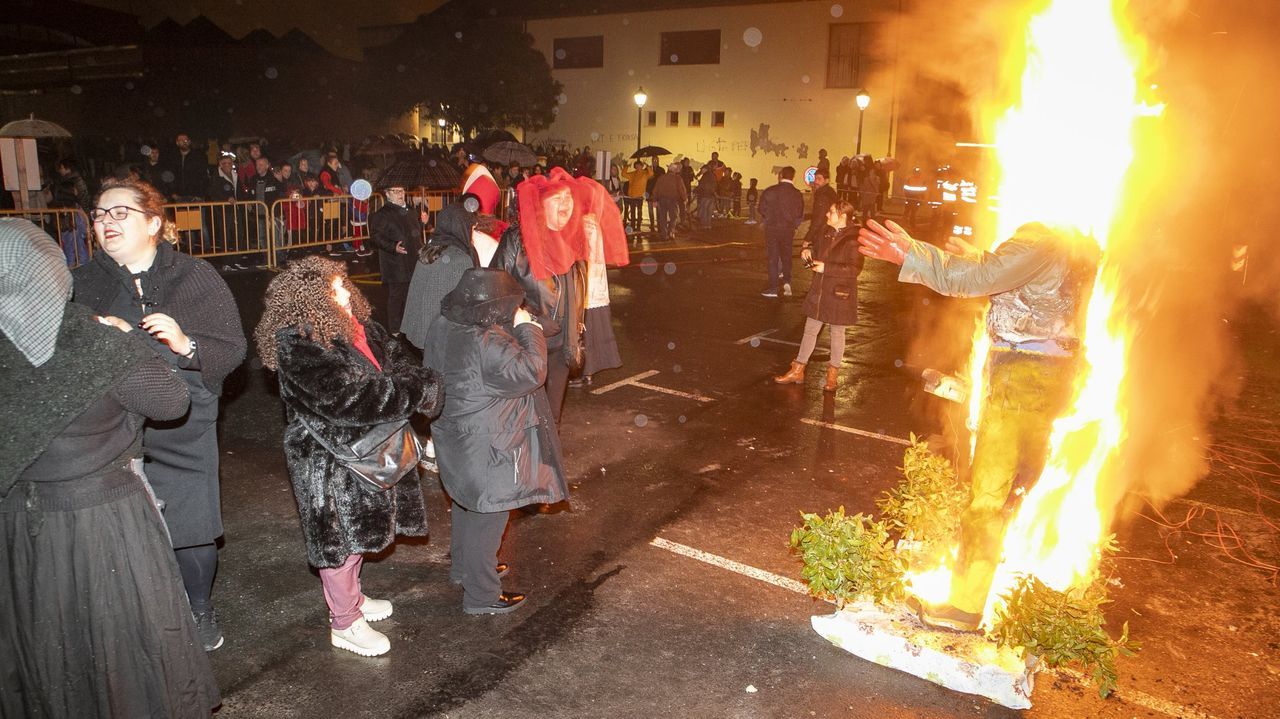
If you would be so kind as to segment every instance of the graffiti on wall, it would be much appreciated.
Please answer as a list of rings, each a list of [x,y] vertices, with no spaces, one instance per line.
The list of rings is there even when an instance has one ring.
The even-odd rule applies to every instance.
[[[761,122],[758,129],[750,130],[750,146],[751,156],[755,157],[758,151],[766,153],[772,153],[779,157],[786,157],[786,152],[790,148],[789,144],[774,141],[769,135],[770,125]]]

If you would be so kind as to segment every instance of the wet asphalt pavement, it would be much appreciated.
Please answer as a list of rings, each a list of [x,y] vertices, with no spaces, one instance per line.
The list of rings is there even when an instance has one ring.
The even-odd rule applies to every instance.
[[[306,561],[280,445],[282,417],[272,378],[250,361],[230,380],[221,423],[225,538],[214,596],[227,641],[212,657],[224,699],[219,717],[1001,717],[1019,713],[850,656],[815,634],[808,619],[832,608],[793,591],[671,551],[670,542],[793,579],[801,568],[786,546],[800,511],[872,511],[878,494],[896,483],[904,447],[894,439],[939,433],[936,401],[921,394],[917,370],[931,359],[909,355],[911,335],[928,293],[898,284],[888,265],[871,262],[861,278],[861,321],[851,332],[837,395],[820,391],[826,334],[803,387],[772,384],[796,351],[803,321],[800,306],[809,273],[796,261],[796,298],[762,299],[764,254],[759,229],[730,224],[689,241],[634,247],[631,266],[610,272],[615,327],[625,367],[597,375],[591,389],[570,389],[561,430],[574,492],[570,505],[550,514],[515,514],[503,553],[513,568],[504,585],[530,595],[525,607],[510,615],[477,617],[461,613],[461,588],[448,583],[448,506],[436,484],[426,485],[432,536],[402,541],[364,566],[364,592],[394,601],[395,616],[375,625],[392,639],[391,653],[372,660],[330,647],[321,583]],[[1198,535],[1229,524],[1256,559],[1277,563],[1280,507],[1258,508],[1235,467],[1217,464],[1187,499],[1165,508],[1169,525],[1207,504],[1215,508],[1177,533],[1131,513],[1117,532],[1126,552],[1107,616],[1114,632],[1124,620],[1144,648],[1136,657],[1121,659],[1119,695],[1105,701],[1073,679],[1039,675],[1030,717],[1259,717],[1280,715],[1279,593],[1267,573],[1242,566]],[[1244,351],[1249,389],[1218,423],[1218,433],[1275,436],[1280,374],[1274,324],[1252,314],[1238,320],[1254,339]],[[227,273],[249,331],[257,321],[268,272]],[[1270,462],[1280,461],[1280,444],[1254,445]],[[376,308],[383,303],[379,285],[364,286]],[[851,434],[814,421],[870,433]]]

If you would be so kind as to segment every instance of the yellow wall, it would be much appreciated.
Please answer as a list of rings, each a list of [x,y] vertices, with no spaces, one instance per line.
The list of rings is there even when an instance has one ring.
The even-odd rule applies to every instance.
[[[826,148],[834,166],[842,156],[854,154],[858,120],[854,89],[825,88],[829,29],[831,23],[885,20],[893,2],[794,2],[577,17],[530,21],[527,28],[553,67],[553,41],[561,37],[604,35],[604,68],[552,70],[564,87],[556,121],[548,130],[528,134],[531,142],[548,138],[629,155],[636,149],[636,108],[632,97],[638,85],[650,96],[645,109],[658,111],[657,126],[643,126],[641,143],[662,146],[699,164],[715,149],[722,160],[746,178],[759,177],[761,188],[773,184],[774,168],[790,164],[800,171],[816,162],[819,148]],[[722,35],[719,65],[658,65],[661,32],[720,29]],[[862,150],[877,157],[887,155],[892,87],[892,68],[882,66],[879,80],[863,76],[873,100],[865,115]],[[758,149],[752,158],[750,133],[767,123],[769,140],[789,145],[783,156]],[[686,127],[690,109],[702,112],[701,128]],[[752,48],[743,38],[751,27],[760,31],[760,43]],[[710,127],[712,111],[725,111],[725,127]],[[680,111],[680,127],[666,127],[668,110]],[[808,145],[807,159],[797,156],[800,144]]]

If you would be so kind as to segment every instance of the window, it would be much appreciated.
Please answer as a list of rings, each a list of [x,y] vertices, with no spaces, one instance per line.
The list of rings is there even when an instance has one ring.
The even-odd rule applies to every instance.
[[[667,32],[661,33],[659,65],[720,64],[720,30],[709,30]]]
[[[711,127],[724,127],[725,115],[724,111],[713,111],[711,114]]]
[[[872,55],[874,36],[879,30],[880,23],[841,23],[830,25],[826,84],[827,88],[860,88],[869,75],[874,59]]]
[[[688,126],[693,127],[701,127],[701,111],[688,111]]]
[[[667,126],[671,127],[675,127],[679,125],[679,111],[669,111],[667,114]]]
[[[646,116],[646,125],[650,127],[656,126],[657,122],[657,111],[647,111]]]
[[[553,68],[560,69],[598,68],[603,67],[603,35],[595,36],[564,38],[554,39]]]

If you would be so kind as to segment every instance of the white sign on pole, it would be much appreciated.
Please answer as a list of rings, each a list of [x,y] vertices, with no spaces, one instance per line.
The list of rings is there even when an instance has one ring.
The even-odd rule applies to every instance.
[[[0,138],[0,165],[3,171],[4,190],[14,192],[22,190],[38,191],[41,185],[35,138]]]

